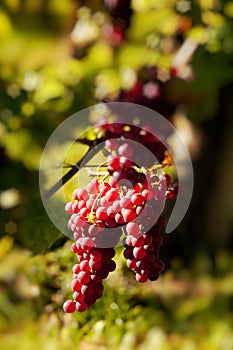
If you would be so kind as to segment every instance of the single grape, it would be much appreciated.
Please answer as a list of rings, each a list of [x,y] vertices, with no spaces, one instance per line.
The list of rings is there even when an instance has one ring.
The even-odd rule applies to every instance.
[[[79,303],[81,302],[76,302],[76,308],[79,312],[83,312],[86,311],[87,307],[88,309],[88,305],[83,301],[84,302]]]
[[[84,284],[88,284],[90,280],[90,273],[85,271],[80,271],[77,276],[77,280],[81,283]]]
[[[75,302],[71,300],[67,300],[63,305],[63,308],[66,313],[72,313],[76,310],[76,306]]]

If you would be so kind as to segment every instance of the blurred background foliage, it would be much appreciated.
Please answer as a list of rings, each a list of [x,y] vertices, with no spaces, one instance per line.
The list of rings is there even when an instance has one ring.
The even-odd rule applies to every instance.
[[[84,349],[180,349],[233,350],[232,318],[233,298],[232,254],[233,204],[232,175],[233,171],[232,70],[233,56],[233,2],[225,0],[131,0],[80,1],[72,0],[0,0],[0,7],[0,211],[0,345],[4,350],[20,347],[24,349],[67,349],[73,346]],[[69,287],[73,257],[69,250],[70,243],[49,221],[41,203],[38,185],[38,172],[41,154],[48,138],[56,127],[69,116],[81,109],[103,101],[127,101],[145,105],[159,112],[173,123],[181,134],[188,147],[193,161],[195,180],[193,199],[187,215],[175,232],[165,237],[161,255],[168,267],[158,282],[138,286],[123,264],[120,249],[117,255],[118,269],[106,282],[105,296],[92,309],[83,314],[72,317],[63,314],[61,306]]]

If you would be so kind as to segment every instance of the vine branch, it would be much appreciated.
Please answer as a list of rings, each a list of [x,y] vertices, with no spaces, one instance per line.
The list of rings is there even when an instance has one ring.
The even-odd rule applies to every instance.
[[[75,141],[86,145],[89,146],[89,149],[83,157],[77,162],[73,165],[71,165],[71,169],[56,182],[50,189],[45,192],[44,196],[46,199],[50,197],[55,193],[65,184],[81,169],[80,167],[82,163],[82,167],[86,165],[91,158],[97,153],[100,152],[98,148],[93,151],[92,148],[98,145],[104,141],[105,141],[104,137],[101,137],[101,138],[93,140],[89,140],[85,138],[81,139],[78,139]],[[86,154],[90,153],[90,155]]]

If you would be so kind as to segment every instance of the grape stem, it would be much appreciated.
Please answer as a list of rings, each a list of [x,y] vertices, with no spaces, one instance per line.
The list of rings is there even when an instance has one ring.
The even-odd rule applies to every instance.
[[[87,165],[87,164],[90,159],[86,156],[89,151],[91,148],[96,146],[105,140],[104,137],[102,137],[91,141],[93,140],[83,139],[78,139],[74,142],[77,142],[88,145],[90,147],[89,149],[81,159],[73,165],[71,165],[71,169],[56,182],[50,189],[45,192],[44,197],[46,199],[50,197],[55,193],[66,183],[80,170],[80,165],[84,166]],[[95,153],[97,154],[100,151],[97,149]],[[83,164],[84,160],[84,156],[85,158],[85,164]],[[92,154],[93,158],[94,154]]]

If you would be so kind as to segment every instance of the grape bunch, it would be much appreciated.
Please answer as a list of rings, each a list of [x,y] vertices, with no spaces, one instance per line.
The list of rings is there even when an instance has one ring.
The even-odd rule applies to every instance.
[[[108,10],[111,20],[103,29],[103,34],[108,40],[112,46],[117,47],[121,46],[125,40],[126,31],[130,25],[131,16],[132,12],[131,5],[131,0],[104,0],[104,5]]]
[[[108,276],[109,272],[114,271],[116,267],[115,261],[111,259],[115,256],[115,252],[113,248],[97,248],[93,247],[92,240],[89,238],[83,238],[75,243],[72,248],[73,252],[78,256],[80,263],[73,266],[73,280],[71,286],[73,292],[73,300],[67,300],[64,304],[64,310],[69,313],[73,312],[77,310],[81,312],[85,311],[89,307],[90,307],[102,296],[104,287],[103,286],[102,281]]]
[[[163,172],[161,162],[165,161],[165,150],[162,142],[156,139],[152,134],[143,132],[139,127],[133,126],[126,128],[120,123],[101,125],[106,138],[104,152],[107,161],[99,166],[107,170],[103,172],[97,171],[94,178],[90,180],[85,189],[79,188],[74,190],[72,200],[66,204],[65,209],[70,216],[68,223],[68,229],[73,232],[74,243],[72,245],[72,251],[77,257],[79,262],[73,266],[73,280],[71,286],[73,293],[73,299],[65,302],[63,307],[66,312],[71,313],[76,310],[82,312],[93,305],[103,294],[103,280],[117,267],[113,259],[115,253],[114,249],[120,241],[125,247],[124,256],[127,261],[127,266],[135,272],[135,279],[142,284],[148,280],[155,281],[158,277],[163,267],[163,263],[159,259],[159,249],[162,243],[161,230],[166,221],[161,214],[164,209],[166,198],[175,198],[175,191],[170,176]],[[149,149],[151,148],[161,161],[154,164],[150,164],[150,159],[142,159],[149,166],[145,167],[138,167],[137,163],[140,153],[132,142],[134,138]]]
[[[168,119],[174,114],[176,107],[170,91],[174,80],[171,76],[164,81],[159,75],[159,71],[157,67],[153,66],[142,66],[137,72],[136,78],[134,84],[128,89],[121,89],[118,94],[114,101],[118,102],[122,102],[135,103],[142,105],[154,110],[162,115]],[[110,97],[106,97],[104,102],[111,102],[112,100]]]
[[[136,280],[141,283],[145,283],[148,279],[151,281],[155,281],[159,276],[159,274],[163,268],[163,264],[161,260],[158,259],[159,249],[162,243],[160,232],[161,228],[165,222],[161,216],[157,223],[153,228],[153,229],[144,234],[140,233],[140,228],[137,223],[134,222],[127,224],[126,229],[127,233],[126,240],[126,247],[124,252],[124,256],[127,260],[127,266],[135,272],[136,276]]]

